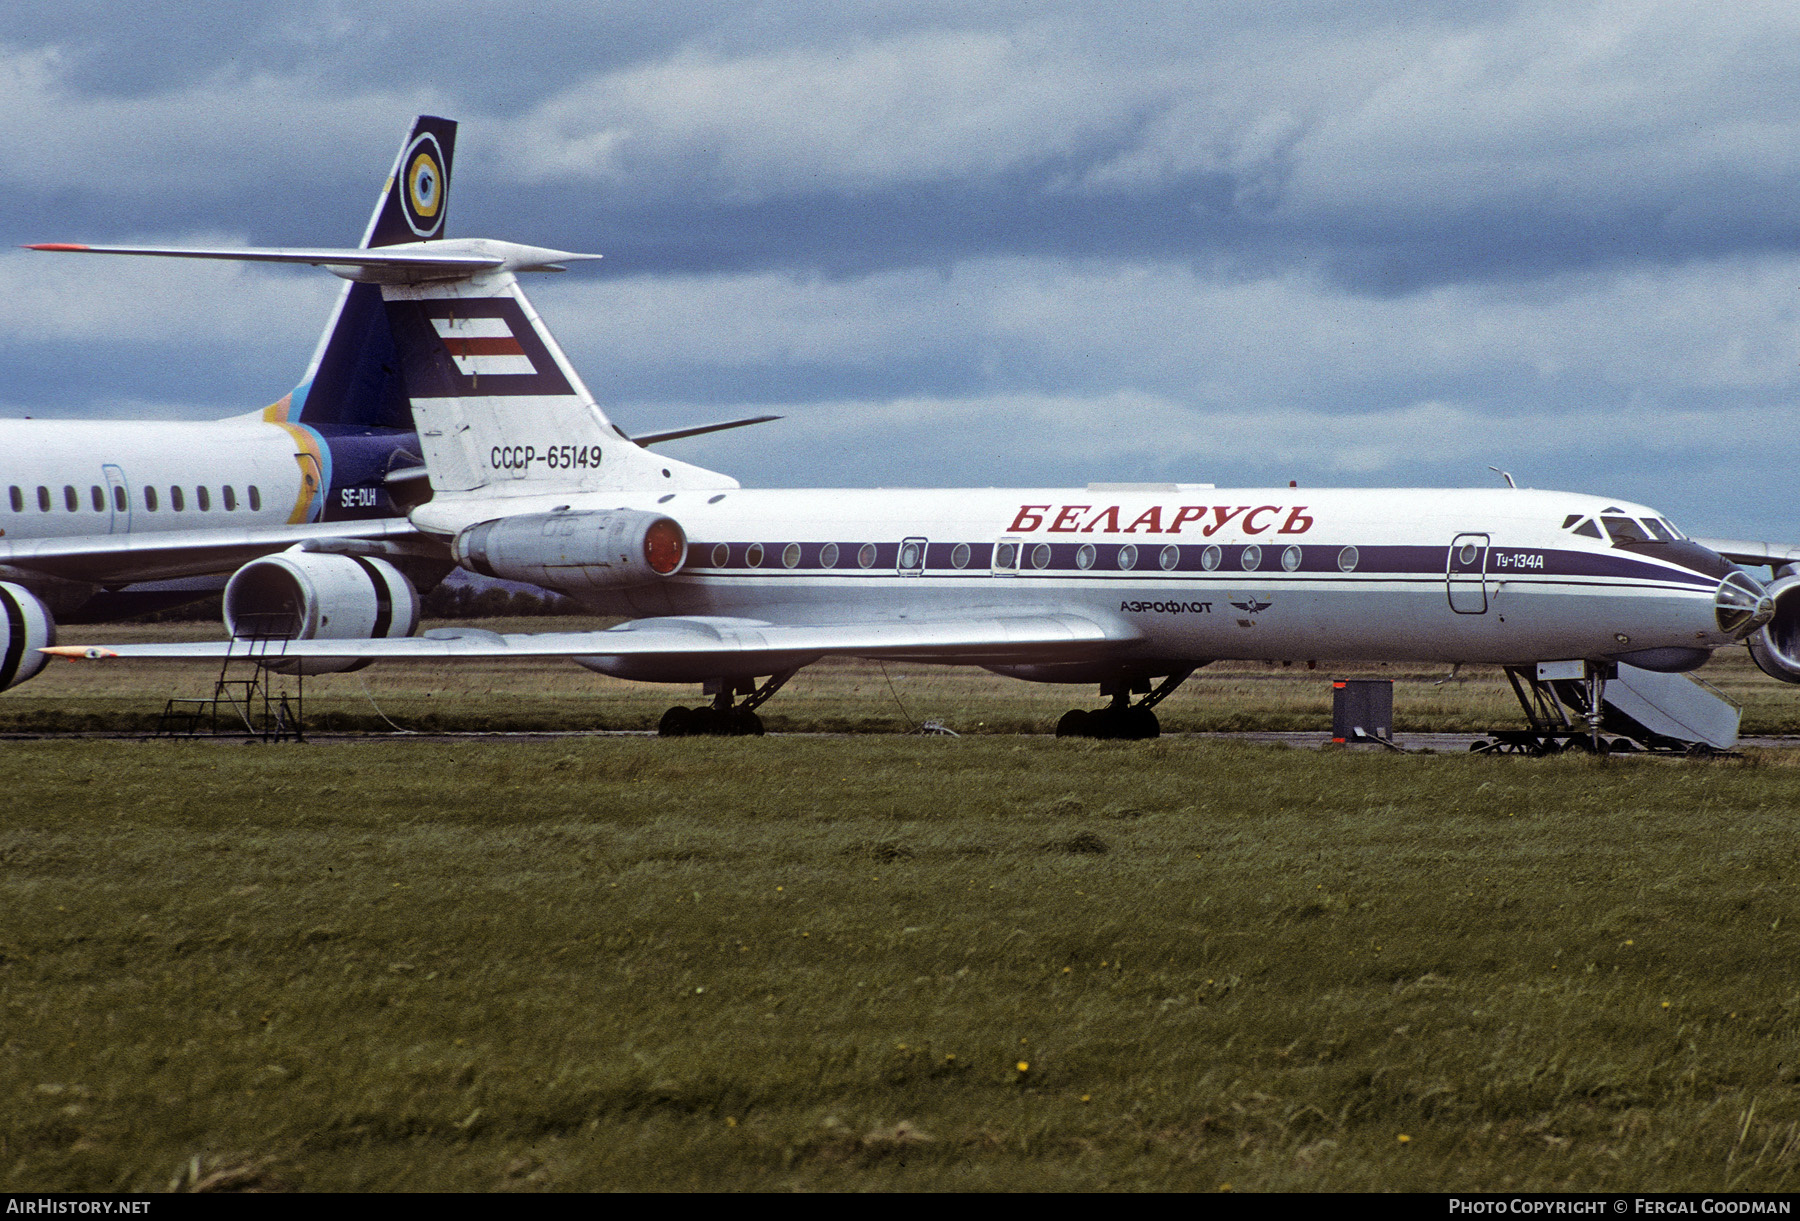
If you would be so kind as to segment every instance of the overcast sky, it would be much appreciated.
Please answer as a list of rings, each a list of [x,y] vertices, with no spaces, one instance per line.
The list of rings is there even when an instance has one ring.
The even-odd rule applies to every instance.
[[[1660,506],[1693,533],[1800,539],[1800,7],[1790,3],[1245,2],[1202,5],[886,0],[662,5],[463,2],[133,5],[63,1],[15,8],[0,31],[0,237],[6,241],[204,241],[347,245],[357,238],[411,116],[428,111],[461,121],[449,231],[606,254],[606,261],[525,286],[602,403],[629,432],[770,411],[785,421],[667,447],[754,485],[1023,485],[1166,479],[1232,484],[1485,486],[1506,468],[1523,484],[1619,496]],[[309,271],[67,258],[10,250],[0,255],[0,414],[209,418],[262,407],[301,374],[338,282]]]

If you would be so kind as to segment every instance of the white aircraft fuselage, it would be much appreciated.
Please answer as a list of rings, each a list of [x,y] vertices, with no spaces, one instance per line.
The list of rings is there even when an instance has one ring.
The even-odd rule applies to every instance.
[[[1074,615],[1105,627],[1092,661],[1010,666],[1019,676],[1086,681],[1104,666],[1238,659],[1302,661],[1364,659],[1525,664],[1549,658],[1621,658],[1660,669],[1689,669],[1737,637],[1721,625],[1715,602],[1731,565],[1686,540],[1622,546],[1563,527],[1605,518],[1662,519],[1644,506],[1576,494],[1506,489],[1231,489],[1174,485],[1165,489],[955,489],[687,490],[655,495],[585,494],[508,498],[508,516],[625,509],[667,515],[685,532],[688,550],[679,570],[660,582],[617,590],[590,586],[578,566],[547,570],[548,583],[601,612],[634,616],[713,616],[791,624],[963,617],[992,611]],[[456,501],[439,501],[415,511],[414,522],[435,533],[453,534],[496,512],[493,500],[458,517]],[[656,666],[634,661],[603,667],[648,678]]]
[[[0,537],[8,541],[185,531],[208,525],[272,526],[322,520],[331,450],[311,428],[240,418],[213,422],[160,422],[0,419]]]
[[[29,586],[39,580],[84,581],[109,587],[219,572],[219,564],[208,548],[287,527],[405,517],[382,480],[396,453],[417,448],[413,433],[392,430],[315,428],[304,424],[272,421],[265,412],[213,422],[155,422],[0,419],[0,564]],[[285,543],[265,542],[264,551],[299,541],[296,536]],[[176,541],[184,545],[173,551],[157,544]]]

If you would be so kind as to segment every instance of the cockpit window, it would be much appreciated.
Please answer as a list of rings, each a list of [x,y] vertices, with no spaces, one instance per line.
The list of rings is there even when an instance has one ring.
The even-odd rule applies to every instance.
[[[1582,518],[1582,514],[1571,514],[1564,518],[1561,529],[1569,529]]]
[[[1615,545],[1653,541],[1642,525],[1633,519],[1624,517],[1605,516],[1602,520]]]
[[[1655,539],[1662,542],[1672,542],[1677,541],[1675,535],[1662,520],[1653,517],[1644,519],[1644,525]]]
[[[1671,522],[1666,519],[1652,519],[1653,526],[1658,525],[1667,530],[1675,541],[1685,540],[1687,536]]]
[[[1574,528],[1573,533],[1596,539],[1604,539],[1599,528],[1592,519],[1582,520],[1580,525]]]

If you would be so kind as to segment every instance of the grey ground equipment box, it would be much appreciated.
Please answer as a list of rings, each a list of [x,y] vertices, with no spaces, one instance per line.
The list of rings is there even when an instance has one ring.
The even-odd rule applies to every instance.
[[[1393,680],[1349,679],[1333,681],[1333,713],[1332,740],[1338,743],[1378,740],[1392,742]]]

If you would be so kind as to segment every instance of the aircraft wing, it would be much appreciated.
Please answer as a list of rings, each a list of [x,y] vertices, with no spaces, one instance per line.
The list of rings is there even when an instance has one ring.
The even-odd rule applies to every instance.
[[[403,519],[372,519],[252,528],[169,531],[126,535],[97,535],[12,541],[0,539],[0,572],[11,569],[97,584],[110,584],[173,579],[226,572],[253,559],[298,545],[339,540],[362,540],[406,549],[410,546],[442,547]]]
[[[832,655],[979,663],[1045,659],[1078,660],[1136,638],[1077,615],[1045,613],[857,623],[790,625],[748,619],[674,616],[637,620],[603,631],[503,635],[478,629],[440,629],[412,638],[254,642],[234,641],[96,646],[61,646],[43,651],[70,658],[210,658],[263,656],[287,659],[439,659],[515,657],[633,657],[690,660],[765,657],[776,670]]]
[[[1713,539],[1693,539],[1695,543],[1715,552],[1732,563],[1749,567],[1766,566],[1773,568],[1790,563],[1800,563],[1800,544],[1779,543],[1760,541]]]

